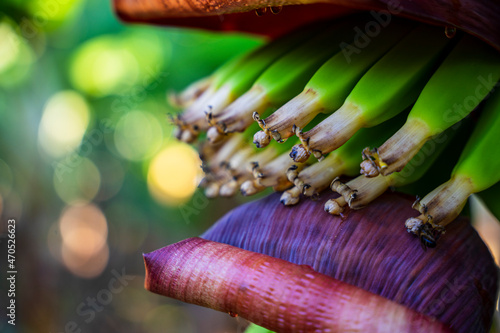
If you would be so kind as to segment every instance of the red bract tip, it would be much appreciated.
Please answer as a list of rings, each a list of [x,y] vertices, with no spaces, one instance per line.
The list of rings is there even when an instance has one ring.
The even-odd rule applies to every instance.
[[[436,248],[424,251],[415,237],[407,233],[404,224],[406,218],[415,214],[411,207],[412,199],[398,194],[386,194],[364,209],[357,211],[346,211],[343,218],[319,214],[325,201],[335,195],[322,196],[318,201],[303,201],[293,208],[280,205],[277,193],[266,198],[241,206],[230,212],[201,237],[207,239],[194,238],[183,241],[145,255],[146,269],[146,288],[156,293],[226,312],[232,312],[277,332],[309,332],[317,330],[339,332],[356,328],[368,332],[392,330],[396,332],[447,331],[439,322],[457,332],[487,332],[491,324],[497,286],[497,269],[488,250],[466,219],[462,218],[452,223]]]
[[[187,302],[212,308],[219,311],[236,314],[262,326],[277,332],[343,332],[361,329],[368,332],[386,332],[390,329],[399,332],[413,332],[425,330],[427,332],[452,332],[441,323],[382,297],[314,271],[310,266],[293,264],[287,261],[261,254],[244,250],[228,245],[198,238],[192,238],[160,249],[144,256],[146,267],[146,288],[153,292]]]

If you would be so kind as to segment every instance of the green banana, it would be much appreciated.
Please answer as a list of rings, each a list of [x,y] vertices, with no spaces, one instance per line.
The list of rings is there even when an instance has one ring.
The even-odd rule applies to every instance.
[[[302,92],[272,114],[262,122],[264,135],[260,133],[254,137],[256,144],[263,147],[270,142],[272,136],[277,142],[286,139],[294,134],[293,129],[294,125],[301,128],[305,127],[318,113],[329,113],[341,107],[346,97],[364,73],[381,57],[413,28],[412,25],[395,21],[381,32],[365,49],[348,57],[344,52],[339,52],[320,67],[308,82]]]
[[[382,142],[388,138],[404,121],[405,114],[403,113],[375,127],[361,129],[357,132],[343,145],[328,155],[325,159],[306,168],[299,173],[296,169],[296,165],[292,165],[287,172],[288,180],[296,185],[292,189],[285,191],[281,197],[281,202],[285,205],[293,205],[299,202],[299,197],[301,193],[307,196],[313,197],[317,196],[320,192],[328,187],[333,179],[342,175],[351,176],[359,175],[359,163],[362,157],[359,153],[367,143],[377,144],[377,142]]]
[[[428,245],[435,245],[435,240],[449,223],[457,217],[467,202],[470,195],[487,189],[500,181],[500,161],[498,157],[500,153],[500,131],[500,93],[496,92],[487,101],[481,117],[473,133],[452,172],[450,179],[427,195],[414,207],[422,214],[418,217],[408,219],[405,224],[409,232],[419,235],[422,230],[427,230],[434,238],[427,236],[425,240]]]
[[[311,27],[287,35],[239,57],[225,64],[217,71],[212,80],[210,87],[178,117],[177,122],[187,134],[179,136],[189,142],[193,141],[201,130],[208,128],[206,120],[206,113],[213,115],[217,113],[228,105],[249,88],[263,71],[268,67],[277,59],[288,52],[307,38],[312,33],[318,29],[318,27]]]
[[[173,106],[179,108],[186,108],[190,105],[201,96],[204,92],[208,90],[213,81],[215,73],[207,77],[200,79],[189,85],[180,93],[170,92],[167,95],[169,103]]]
[[[448,39],[444,36],[435,27],[421,26],[414,30],[403,39],[373,66],[360,80],[349,95],[340,109],[335,112],[324,121],[310,131],[302,133],[299,128],[295,131],[303,143],[293,148],[291,156],[296,162],[307,159],[311,152],[319,159],[325,154],[336,149],[346,142],[356,131],[363,127],[371,127],[383,122],[399,113],[415,101],[419,92],[424,85],[442,54],[447,51]]]
[[[199,130],[194,123],[200,116],[200,110],[204,109],[208,100],[213,96],[227,78],[238,68],[244,64],[246,60],[250,59],[254,53],[259,52],[263,47],[239,55],[226,62],[217,69],[208,77],[195,82],[186,88],[181,94],[177,95],[172,94],[168,97],[173,106],[185,106],[184,112],[175,119],[173,119],[178,128],[176,137],[183,141],[190,142],[194,140]],[[194,95],[194,100],[190,101],[189,95]],[[197,96],[196,91],[201,88],[201,93]],[[202,118],[205,115],[201,114]]]
[[[328,29],[303,43],[278,59],[273,64],[267,68],[248,91],[219,113],[213,113],[210,119],[210,123],[213,127],[208,130],[208,137],[214,143],[226,133],[245,130],[252,122],[252,116],[259,118],[268,107],[275,106],[280,106],[300,92],[317,69],[331,56],[340,52],[340,44],[344,41],[354,39],[355,33],[354,27],[362,21],[357,19],[342,22]]]
[[[401,187],[412,183],[422,178],[431,167],[439,156],[449,144],[455,135],[456,130],[448,130],[448,131],[427,142],[408,164],[401,172],[397,172],[385,177],[381,175],[369,178],[362,175],[355,178],[345,184],[336,179],[331,184],[331,189],[335,192],[342,194],[340,198],[328,200],[325,204],[325,210],[331,214],[338,215],[344,211],[344,207],[347,205],[352,209],[361,209],[381,195],[388,189],[392,187]]]
[[[255,324],[251,323],[247,328],[245,331],[245,333],[274,333],[274,332],[264,328]]]
[[[236,70],[252,57],[253,54],[259,50],[259,47],[257,50],[249,51],[234,57],[217,68],[212,74],[189,85],[179,94],[171,93],[168,95],[170,103],[174,106],[186,108],[198,99],[201,95],[206,93],[205,98],[212,96],[231,75]],[[196,110],[196,109],[187,109],[184,113]]]
[[[379,173],[386,175],[402,169],[407,162],[413,157],[427,140],[445,130],[468,115],[488,94],[500,77],[500,60],[497,51],[472,37],[466,35],[456,46],[428,82],[420,95],[408,117],[407,122],[398,132],[379,148],[373,151],[365,151],[366,156],[370,156],[370,163],[365,163],[366,169],[362,168],[367,176],[374,176]]]

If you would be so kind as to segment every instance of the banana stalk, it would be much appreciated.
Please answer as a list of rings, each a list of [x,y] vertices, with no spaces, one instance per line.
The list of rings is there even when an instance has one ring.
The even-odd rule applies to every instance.
[[[386,121],[402,111],[414,102],[441,56],[447,49],[449,40],[433,27],[421,26],[410,33],[373,66],[360,80],[341,107],[324,121],[306,133],[302,133],[300,128],[296,128],[296,134],[301,140],[302,144],[294,147],[290,156],[297,162],[307,159],[312,152],[319,160],[325,154],[334,150],[342,145],[357,131],[363,127],[371,127]]]
[[[440,186],[427,195],[420,201],[415,203],[414,207],[422,214],[417,217],[407,219],[405,224],[408,230],[422,239],[428,245],[434,245],[439,236],[444,232],[444,228],[460,214],[470,195],[487,189],[500,181],[500,159],[496,158],[500,155],[500,131],[500,93],[496,92],[486,103],[482,116],[452,172],[450,180]]]
[[[235,70],[244,64],[247,60],[251,58],[253,54],[259,52],[262,48],[242,54],[233,58],[222,65],[213,73],[208,78],[199,80],[186,88],[181,94],[177,95],[171,94],[168,99],[173,106],[187,104],[186,108],[182,114],[173,119],[173,123],[177,125],[177,133],[176,137],[180,140],[187,142],[191,142],[195,140],[198,135],[200,129],[196,123],[197,119],[200,118],[200,112],[203,118],[203,111],[207,102],[216,92],[220,87],[231,75]],[[189,97],[185,97],[191,95],[197,96],[196,93],[189,92],[198,90],[203,91],[193,100],[188,103]],[[203,86],[208,83],[208,86]]]
[[[200,155],[203,162],[202,168],[205,173],[205,177],[202,182],[201,186],[205,188],[205,194],[209,197],[213,198],[219,195],[224,196],[228,196],[232,195],[227,185],[229,183],[240,176],[240,169],[244,169],[245,165],[257,154],[257,149],[249,144],[252,132],[259,126],[255,124],[247,131],[243,133],[237,133],[227,136],[224,143],[211,144],[207,142],[202,146],[205,152],[209,152],[211,156],[205,157],[206,153]]]
[[[426,141],[450,127],[468,115],[491,91],[500,77],[500,60],[497,52],[490,47],[469,36],[465,36],[454,49],[441,65],[426,85],[409,115],[406,123],[398,132],[379,148],[371,151],[366,150],[365,155],[369,156],[372,166],[364,173],[368,176],[374,176],[379,173],[386,175],[401,170],[404,166],[418,151]]]
[[[318,28],[314,27],[296,32],[276,40],[242,56],[241,56],[221,67],[220,71],[217,71],[210,87],[202,94],[198,100],[191,104],[188,108],[176,121],[182,128],[184,132],[190,132],[179,137],[192,141],[198,136],[199,132],[208,128],[206,118],[217,114],[244,92],[249,89],[262,72],[275,61],[299,44]]]
[[[260,146],[264,146],[270,141],[271,137],[278,141],[286,139],[295,134],[294,127],[304,128],[314,117],[320,113],[328,114],[341,107],[345,99],[364,73],[411,29],[412,25],[395,21],[385,28],[366,48],[359,52],[350,54],[347,50],[354,48],[354,44],[344,45],[342,51],[331,58],[323,64],[309,81],[301,93],[288,102],[262,122],[263,131],[259,132],[254,138]]]

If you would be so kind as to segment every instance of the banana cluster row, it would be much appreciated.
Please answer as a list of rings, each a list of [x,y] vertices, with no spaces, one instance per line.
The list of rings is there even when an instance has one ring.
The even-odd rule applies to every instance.
[[[445,228],[460,212],[471,194],[484,191],[500,180],[500,92],[493,92],[500,77],[500,57],[496,51],[471,36],[458,34],[450,39],[440,28],[394,20],[375,34],[364,33],[360,27],[369,26],[363,17],[352,17],[333,23],[324,23],[295,32],[229,61],[208,77],[196,82],[177,95],[170,96],[171,102],[185,111],[173,120],[177,126],[176,138],[189,143],[199,139],[205,177],[201,184],[209,197],[234,195],[239,189],[244,195],[252,195],[269,187],[282,192],[281,203],[294,206],[303,196],[316,198],[322,190],[329,187],[341,196],[325,203],[325,210],[331,214],[345,214],[347,209],[361,209],[390,188],[407,186],[412,183],[432,184],[445,169],[455,163],[450,179],[413,204],[421,215],[408,218],[405,225],[408,231],[418,236],[425,247],[433,247]],[[352,177],[350,181],[343,181],[342,176]],[[360,38],[366,42],[360,47]]]

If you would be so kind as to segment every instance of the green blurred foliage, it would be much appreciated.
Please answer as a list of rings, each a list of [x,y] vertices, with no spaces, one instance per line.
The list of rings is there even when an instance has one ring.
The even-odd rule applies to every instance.
[[[167,116],[179,112],[167,104],[166,92],[180,90],[192,82],[207,75],[229,58],[261,44],[261,40],[248,36],[152,26],[125,25],[118,21],[109,1],[89,0],[3,0],[0,6],[0,205],[2,221],[14,217],[17,221],[19,282],[17,330],[24,332],[103,331],[152,332],[164,327],[169,332],[221,332],[234,330],[239,324],[229,317],[153,295],[143,290],[142,281],[144,275],[141,254],[185,238],[198,235],[242,199],[219,199],[209,202],[199,190],[184,204],[164,205],[155,200],[148,188],[148,171],[151,161],[161,148],[170,145],[172,128]],[[95,276],[86,278],[72,271],[61,256],[64,236],[60,225],[67,208],[79,204],[94,207],[105,216],[107,227],[106,244],[108,261]],[[141,111],[146,125],[146,132],[157,133],[145,141],[148,147],[128,145],[134,155],[126,157],[117,142],[117,131],[129,133],[125,117]],[[89,314],[88,298],[100,298],[116,272],[124,271],[134,279],[108,302]],[[0,332],[12,329],[1,321]],[[83,246],[93,239],[80,240]],[[211,325],[205,324],[212,317]]]

